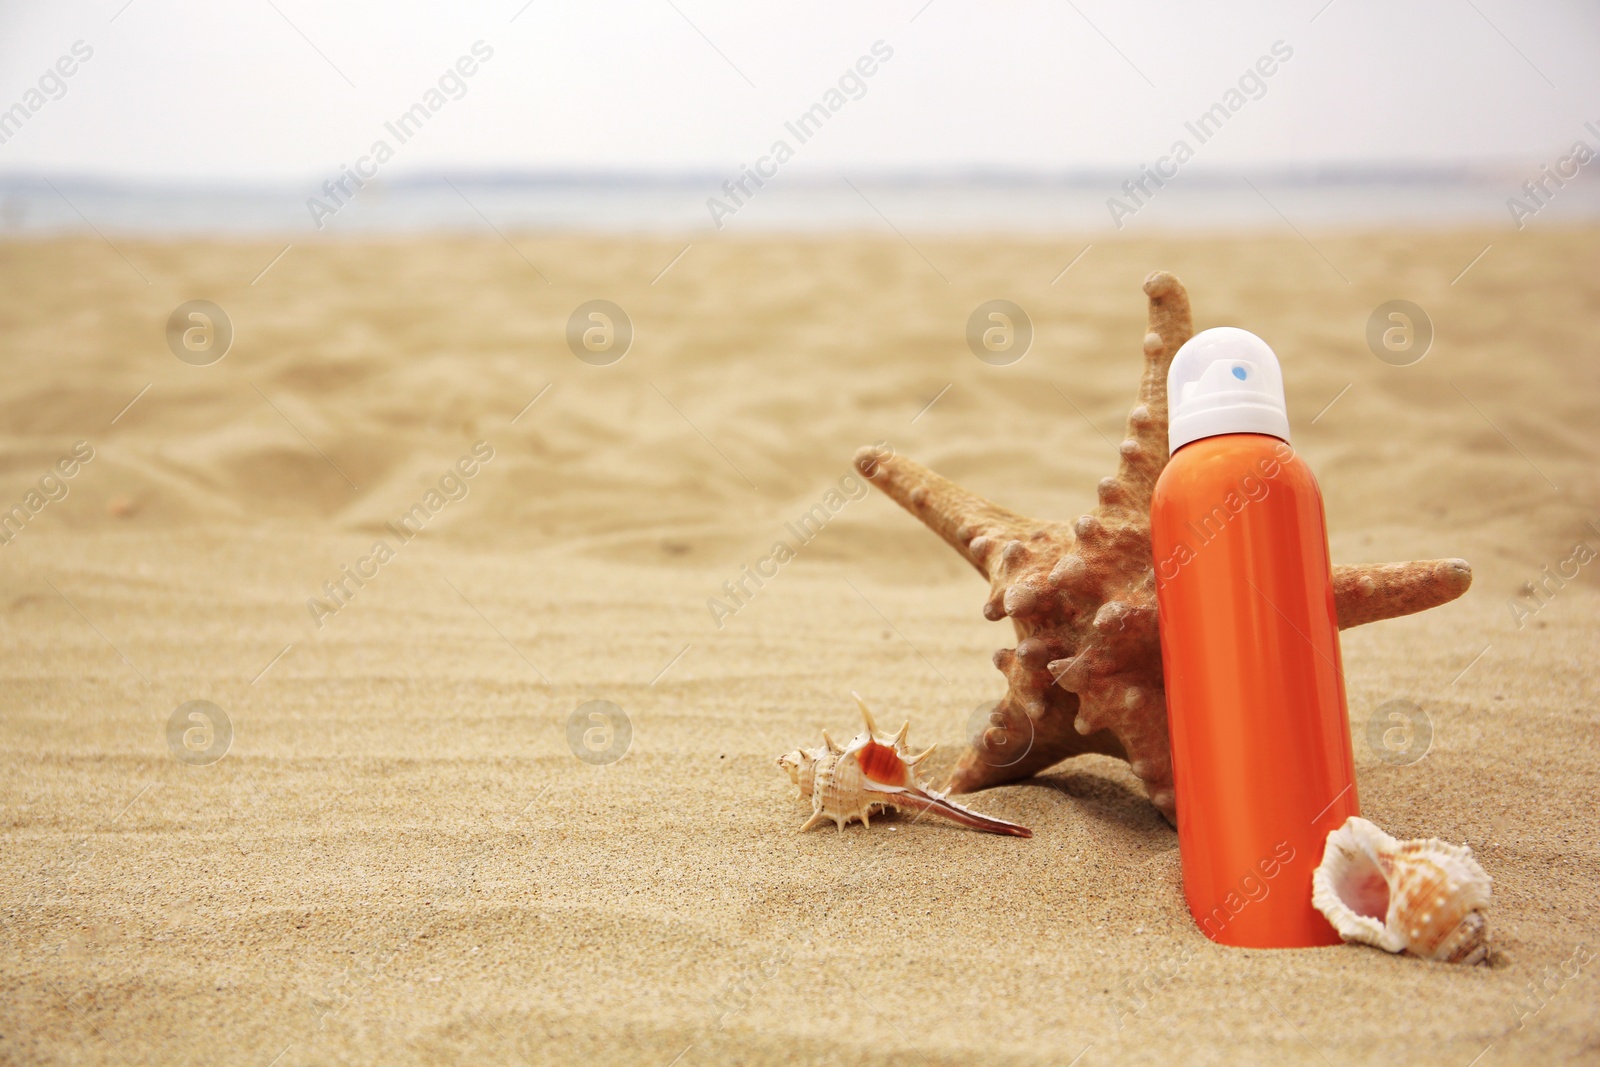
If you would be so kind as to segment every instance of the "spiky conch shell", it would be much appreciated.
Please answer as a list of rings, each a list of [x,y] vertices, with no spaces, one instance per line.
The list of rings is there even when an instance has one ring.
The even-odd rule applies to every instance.
[[[1452,845],[1435,838],[1399,842],[1366,819],[1354,816],[1328,835],[1325,856],[1313,876],[1313,902],[1345,940],[1373,945],[1393,953],[1405,952],[1435,961],[1474,964],[1486,960],[1488,953],[1487,909],[1492,881],[1465,846]]]
[[[889,807],[934,814],[973,828],[1012,836],[1031,837],[1031,831],[1023,826],[979,814],[947,800],[944,794],[931,790],[918,781],[914,767],[934,751],[934,746],[913,757],[905,745],[910,726],[909,719],[895,736],[880,740],[869,710],[859,695],[853,693],[868,729],[842,747],[823,730],[824,746],[814,749],[799,748],[776,759],[799,788],[802,798],[812,799],[813,816],[801,827],[801,833],[831,819],[841,833],[850,822],[859,820],[870,829],[870,815]]]

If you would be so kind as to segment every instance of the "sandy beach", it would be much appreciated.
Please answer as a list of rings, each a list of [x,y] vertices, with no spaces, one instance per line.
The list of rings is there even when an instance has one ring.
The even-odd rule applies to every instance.
[[[522,234],[326,242],[69,237],[0,242],[0,508],[25,511],[0,539],[0,820],[0,1061],[12,1063],[937,1064],[1591,1064],[1599,1060],[1600,715],[1593,679],[1600,624],[1599,563],[1569,564],[1580,541],[1600,551],[1600,232],[1529,230],[1334,233],[1030,240],[876,236],[603,239]],[[846,480],[857,447],[881,441],[1021,513],[1068,519],[1087,508],[1114,455],[1141,366],[1145,275],[1160,267],[1187,284],[1198,327],[1244,325],[1281,356],[1296,446],[1321,479],[1336,562],[1465,557],[1475,583],[1458,602],[1342,635],[1362,812],[1392,833],[1470,843],[1494,881],[1491,965],[1459,969],[1354,946],[1284,952],[1219,948],[1195,929],[1182,899],[1177,839],[1123,763],[1093,755],[968,799],[974,808],[1033,828],[1025,841],[902,816],[798,835],[809,811],[773,757],[859,728],[851,689],[950,768],[974,710],[1005,691],[989,655],[1015,638],[980,614],[986,586],[936,537],[876,490]],[[843,500],[820,533],[731,614],[708,604],[830,491]],[[979,362],[963,336],[973,307],[998,297],[1024,307],[1035,329],[1031,351],[1009,367]],[[1393,367],[1367,350],[1367,316],[1393,298],[1425,308],[1435,339],[1420,363]],[[220,362],[190,366],[167,348],[168,315],[195,298],[225,309],[234,339]],[[568,316],[597,298],[625,308],[634,336],[623,359],[596,367],[568,350]],[[1367,740],[1367,719],[1400,698],[1428,712],[1432,747],[1415,763],[1388,763]],[[615,762],[585,762],[569,743],[568,716],[592,699],[620,707],[632,736]],[[168,744],[175,709],[199,699],[223,708],[233,734],[215,763]],[[1535,601],[1522,588],[1564,567],[1578,572]]]

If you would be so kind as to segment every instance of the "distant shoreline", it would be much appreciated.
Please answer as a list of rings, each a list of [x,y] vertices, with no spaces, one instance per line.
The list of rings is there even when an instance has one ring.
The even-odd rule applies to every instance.
[[[1286,218],[1300,228],[1341,229],[1399,226],[1433,229],[1468,226],[1515,227],[1506,200],[1520,193],[1526,169],[1509,165],[1478,168],[1337,168],[1257,174],[1187,171],[1122,231],[1130,235],[1171,231],[1279,229]],[[786,176],[725,226],[723,234],[828,233],[897,229],[927,233],[1006,233],[1010,234],[1113,233],[1104,205],[1124,175],[1110,170],[1056,175],[1026,174]],[[703,203],[721,179],[708,174],[482,174],[420,175],[370,181],[323,234],[488,232],[493,227],[526,231],[713,234]],[[0,235],[109,231],[156,234],[315,234],[305,214],[306,185],[293,182],[207,186],[115,180],[100,176],[0,175]],[[1588,225],[1600,219],[1600,180],[1586,172],[1540,211],[1536,226]]]

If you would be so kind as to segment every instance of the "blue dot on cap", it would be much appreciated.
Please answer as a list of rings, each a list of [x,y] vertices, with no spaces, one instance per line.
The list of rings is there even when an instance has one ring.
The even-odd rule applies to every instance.
[[[1245,367],[1241,366],[1236,366],[1232,369],[1232,373],[1235,378],[1242,381],[1246,379],[1247,375],[1247,371]]]

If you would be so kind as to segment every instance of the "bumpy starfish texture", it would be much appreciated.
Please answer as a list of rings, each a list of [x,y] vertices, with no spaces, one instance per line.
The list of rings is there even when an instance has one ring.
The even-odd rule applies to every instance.
[[[1116,474],[1099,482],[1097,506],[1073,522],[1035,520],[1000,507],[904,457],[862,448],[854,459],[862,474],[951,545],[992,583],[982,614],[992,621],[1011,617],[1019,643],[994,653],[994,663],[1008,680],[1008,690],[953,772],[947,787],[961,794],[1028,777],[1072,756],[1095,752],[1127,760],[1155,806],[1175,825],[1176,815],[1158,629],[1149,517],[1152,490],[1168,459],[1166,377],[1172,357],[1193,333],[1188,296],[1176,276],[1156,271],[1143,283],[1150,305],[1143,348],[1146,365],[1136,404],[1129,415]],[[1333,567],[1337,618],[1341,629],[1416,612],[1454,600],[1471,585],[1471,567],[1462,559]]]

